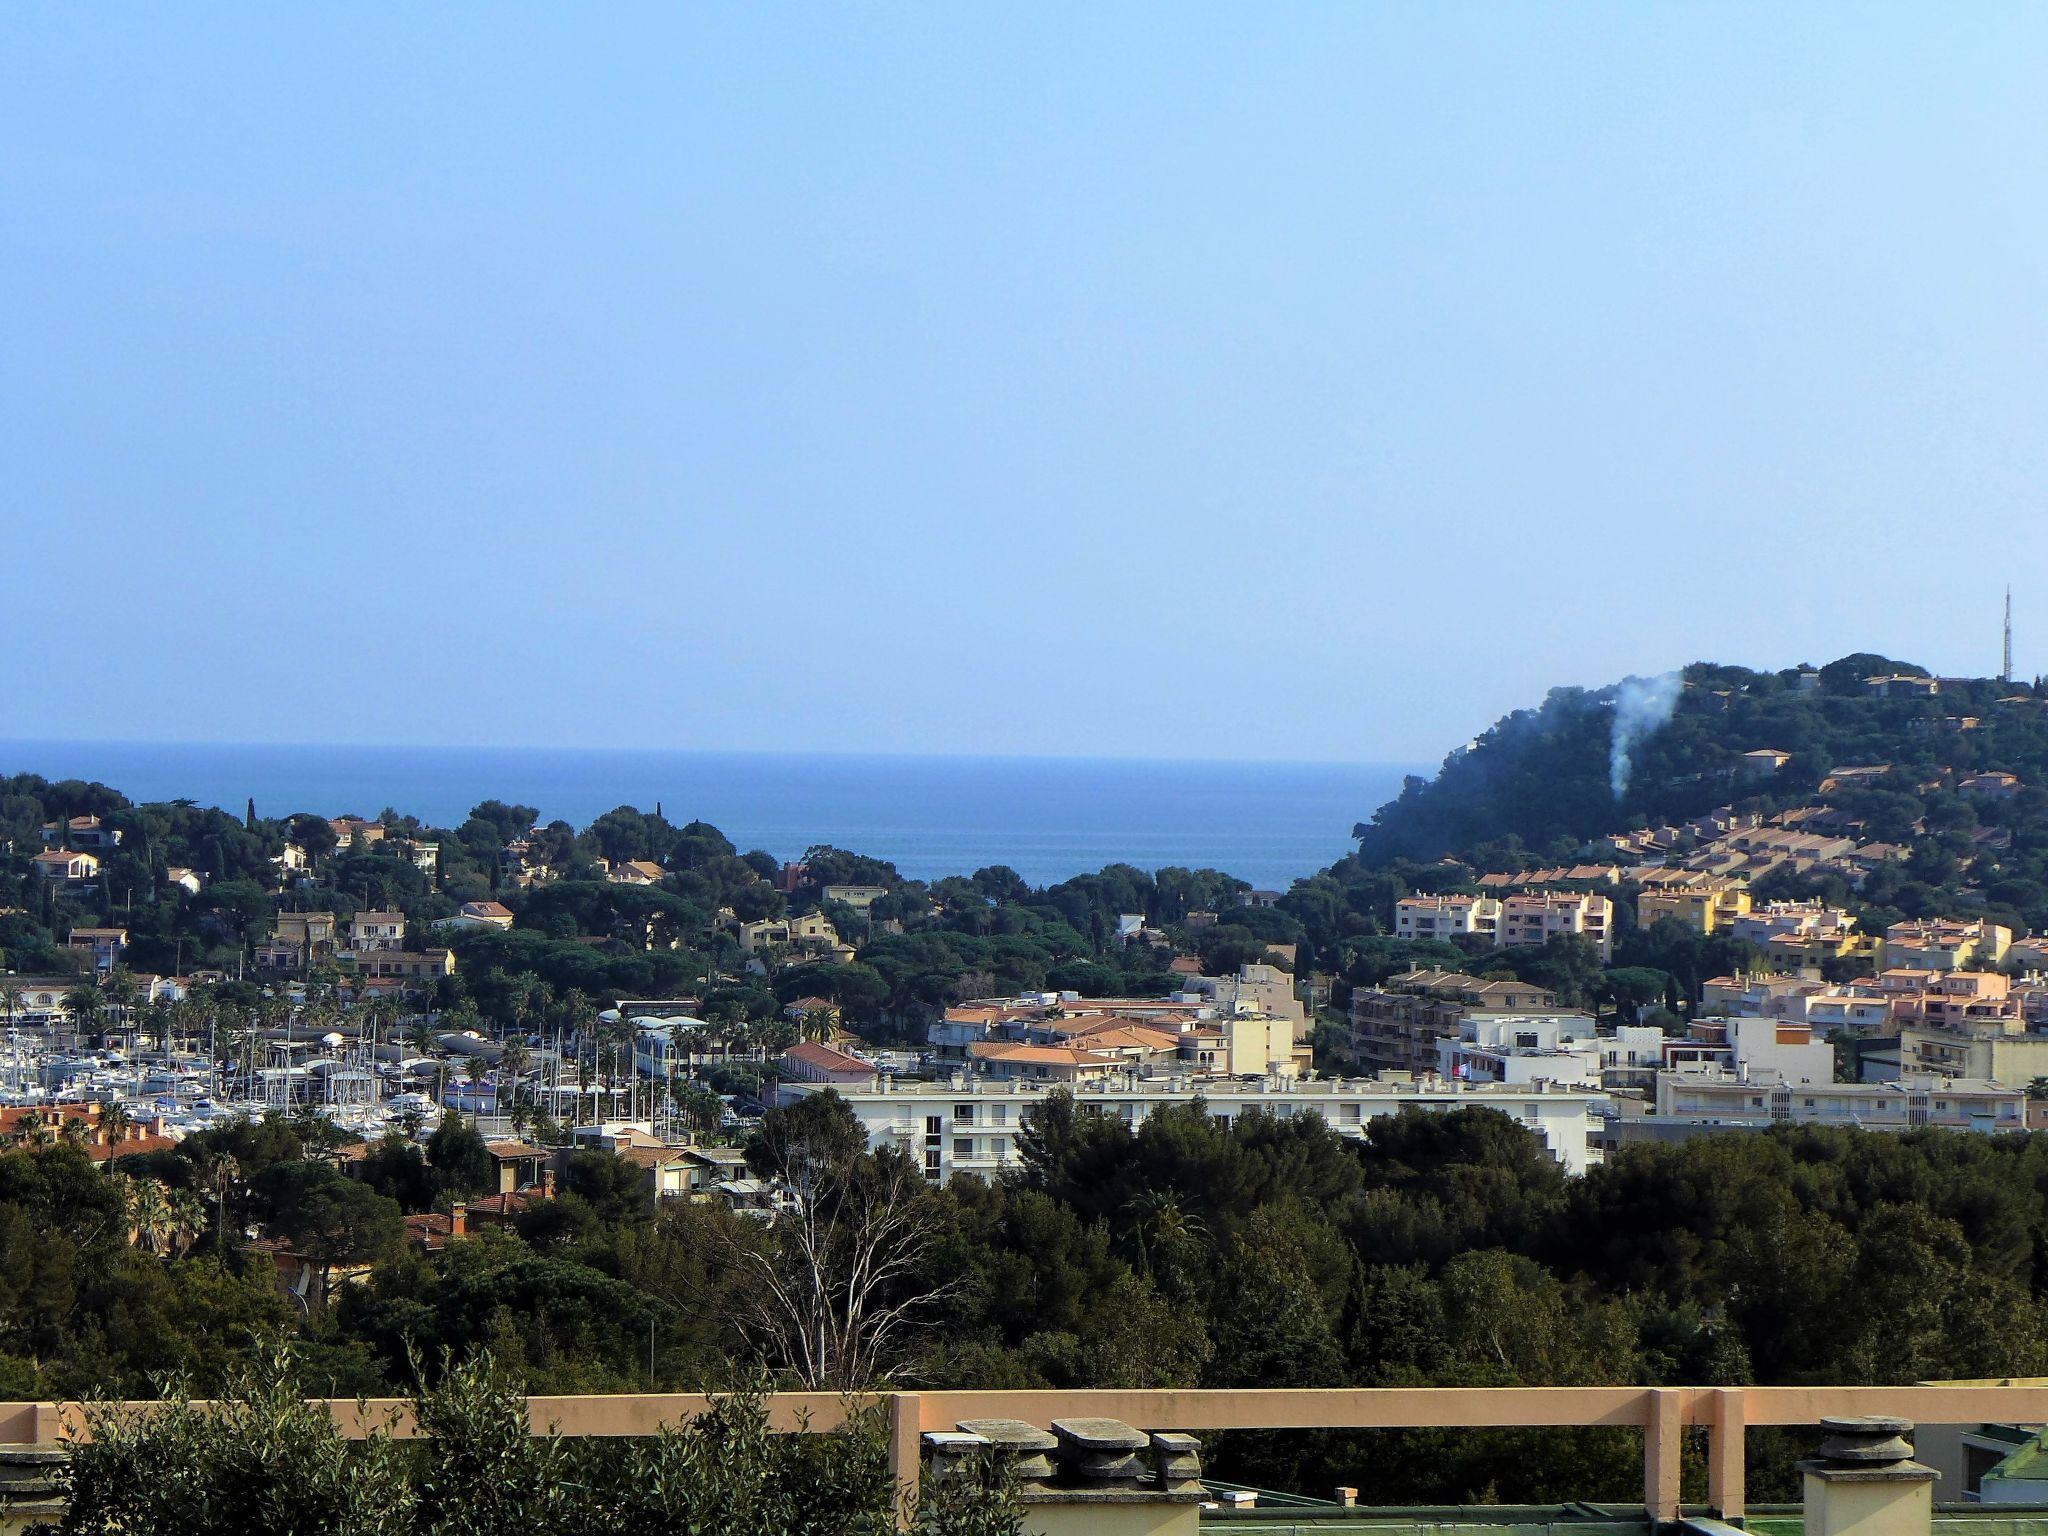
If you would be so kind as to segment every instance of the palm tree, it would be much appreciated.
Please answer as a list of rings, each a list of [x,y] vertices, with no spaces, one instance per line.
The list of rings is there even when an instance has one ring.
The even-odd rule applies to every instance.
[[[99,1117],[99,1129],[105,1145],[111,1148],[118,1148],[134,1125],[133,1117],[124,1102],[117,1099],[103,1105]]]
[[[143,1036],[160,1051],[169,1050],[174,1005],[161,1000],[150,1002],[146,1009],[143,1026]]]
[[[171,1242],[171,1211],[163,1186],[153,1179],[130,1180],[133,1193],[130,1219],[136,1242],[154,1256],[162,1256]]]
[[[89,982],[81,982],[67,990],[62,1003],[62,1009],[76,1041],[83,1033],[87,1024],[97,1020],[100,1010],[102,999],[97,987]]]
[[[1130,1233],[1141,1273],[1152,1275],[1154,1254],[1163,1251],[1169,1253],[1207,1239],[1207,1225],[1185,1210],[1177,1193],[1169,1190],[1151,1190],[1131,1197],[1122,1208],[1132,1219]]]
[[[171,1020],[172,1041],[191,1038],[200,1032],[203,1021],[209,1017],[209,1012],[199,1000],[189,995],[173,1005]]]
[[[123,1021],[132,1019],[132,1007],[139,994],[139,987],[131,973],[121,968],[116,968],[107,977],[102,990],[104,1003]]]
[[[530,1053],[524,1042],[514,1038],[504,1045],[499,1061],[500,1069],[508,1075],[515,1086],[529,1068],[531,1060]]]
[[[187,1187],[169,1192],[167,1203],[166,1229],[174,1255],[181,1256],[188,1252],[205,1227],[206,1213],[204,1205],[195,1192]]]
[[[220,1258],[224,1240],[225,1208],[241,1172],[238,1160],[231,1154],[221,1153],[209,1160],[200,1171],[200,1185],[214,1198],[216,1210],[216,1259]]]
[[[593,1001],[579,989],[572,988],[562,997],[564,1016],[580,1045],[589,1038],[596,1023],[598,1011]]]
[[[400,1010],[396,998],[380,995],[370,999],[366,1005],[370,1030],[375,1041],[380,1042],[386,1039],[398,1022]]]
[[[109,1174],[109,1181],[119,1205],[121,1228],[126,1240],[132,1244],[135,1240],[135,1213],[139,1189],[139,1180],[120,1174]]]

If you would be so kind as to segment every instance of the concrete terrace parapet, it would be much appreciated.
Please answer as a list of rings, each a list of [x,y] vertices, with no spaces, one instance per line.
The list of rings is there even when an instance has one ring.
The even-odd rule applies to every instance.
[[[1678,1519],[1682,1443],[1694,1430],[1706,1435],[1706,1507],[1730,1523],[1743,1519],[1747,1428],[1813,1426],[1833,1416],[1903,1415],[1923,1425],[2048,1424],[2048,1382],[1978,1381],[1907,1386],[1645,1386],[1250,1389],[1037,1389],[897,1391],[848,1398],[835,1393],[771,1393],[764,1402],[772,1432],[828,1431],[862,1409],[881,1408],[886,1418],[890,1472],[912,1494],[924,1469],[923,1433],[988,1427],[981,1421],[1014,1421],[1036,1435],[1016,1448],[1050,1459],[1043,1426],[1067,1417],[1111,1418],[1161,1438],[1193,1432],[1600,1426],[1633,1430],[1642,1437],[1643,1504],[1656,1522]],[[649,1436],[711,1410],[717,1400],[702,1393],[532,1396],[526,1405],[533,1430],[571,1436]],[[0,1402],[0,1441],[51,1450],[90,1436],[90,1421],[79,1403]],[[335,1399],[323,1402],[346,1438],[385,1432],[406,1439],[420,1433],[407,1401]],[[1153,1452],[1183,1448],[1152,1439]]]

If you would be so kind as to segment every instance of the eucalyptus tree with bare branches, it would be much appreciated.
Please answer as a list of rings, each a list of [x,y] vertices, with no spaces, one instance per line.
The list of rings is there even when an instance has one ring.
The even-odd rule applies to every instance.
[[[776,1365],[811,1390],[861,1391],[876,1385],[905,1354],[908,1341],[952,1287],[930,1275],[941,1225],[936,1196],[912,1162],[896,1152],[866,1153],[861,1127],[829,1092],[768,1113],[747,1154],[757,1172],[776,1181],[784,1201],[761,1244],[733,1242],[732,1256],[757,1282],[747,1289],[750,1327]]]

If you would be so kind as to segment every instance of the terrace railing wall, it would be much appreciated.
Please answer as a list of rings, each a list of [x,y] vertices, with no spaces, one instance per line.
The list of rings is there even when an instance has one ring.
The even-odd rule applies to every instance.
[[[1643,1434],[1643,1503],[1653,1520],[1672,1521],[1680,1514],[1681,1451],[1687,1429],[1704,1429],[1707,1441],[1708,1507],[1723,1520],[1740,1520],[1744,1514],[1745,1430],[1757,1426],[1816,1426],[1823,1417],[1894,1415],[1922,1424],[2048,1423],[2048,1384],[1969,1384],[1907,1386],[1574,1387],[884,1392],[853,1400],[823,1393],[778,1393],[766,1399],[771,1426],[780,1432],[826,1431],[863,1407],[880,1405],[887,1422],[891,1471],[906,1489],[919,1482],[923,1433],[953,1429],[963,1419],[1013,1418],[1044,1426],[1055,1418],[1108,1417],[1148,1431],[1625,1426]],[[696,1417],[711,1400],[698,1394],[531,1397],[528,1410],[535,1432],[568,1436],[644,1436]],[[78,1403],[0,1402],[0,1444],[55,1445],[86,1434],[86,1412]],[[414,1432],[409,1404],[396,1400],[327,1400],[326,1406],[346,1435],[367,1435],[382,1427],[401,1438]]]

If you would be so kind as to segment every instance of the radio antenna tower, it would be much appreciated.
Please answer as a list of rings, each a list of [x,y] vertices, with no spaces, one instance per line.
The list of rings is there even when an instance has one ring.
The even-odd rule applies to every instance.
[[[2004,627],[2003,638],[2003,661],[2001,680],[2009,685],[2013,675],[2011,591],[2008,585],[2005,595]]]

